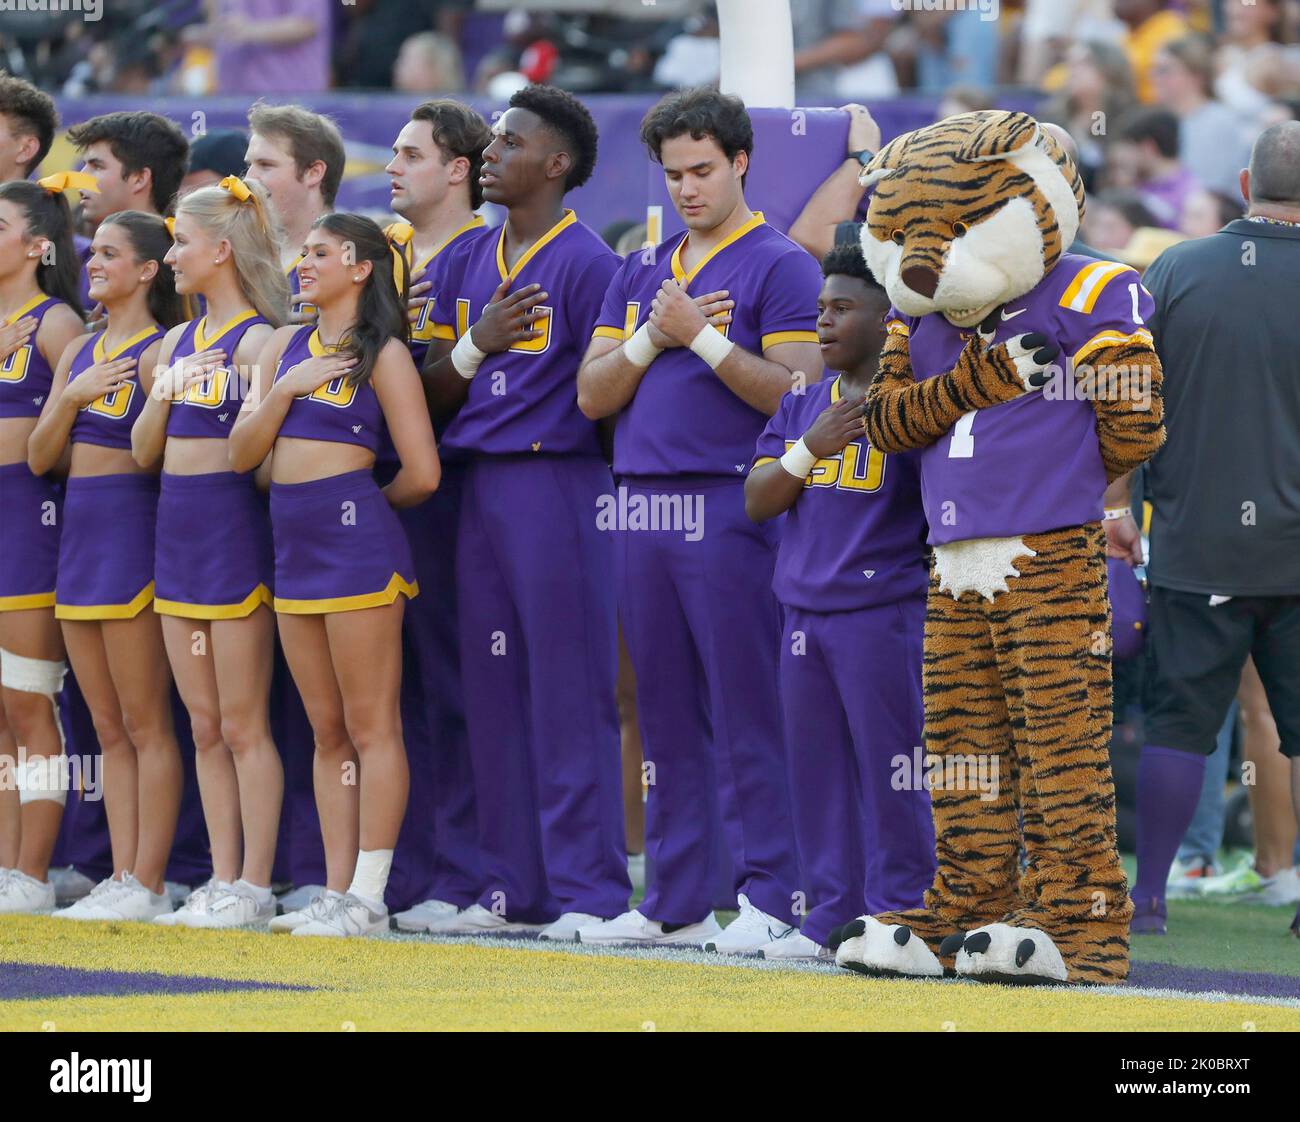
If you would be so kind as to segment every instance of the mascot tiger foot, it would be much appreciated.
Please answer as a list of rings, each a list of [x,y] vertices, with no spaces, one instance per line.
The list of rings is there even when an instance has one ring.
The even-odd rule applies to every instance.
[[[871,916],[863,916],[833,931],[829,939],[829,946],[835,950],[837,965],[868,975],[899,977],[942,977],[945,971],[939,960],[923,939],[914,933],[909,925],[883,923]]]
[[[1034,928],[1014,927],[1005,923],[994,923],[976,929],[964,935],[955,954],[955,970],[957,975],[983,981],[1007,984],[1051,984],[1069,982],[1069,974],[1060,951],[1046,932]]]

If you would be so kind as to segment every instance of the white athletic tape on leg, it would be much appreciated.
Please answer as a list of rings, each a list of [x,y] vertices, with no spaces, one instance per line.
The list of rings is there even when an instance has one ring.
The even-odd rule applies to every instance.
[[[57,698],[62,689],[68,667],[66,661],[44,660],[18,655],[0,647],[0,686],[17,691],[42,694],[48,698],[52,707],[55,725],[59,734],[61,747],[66,745],[66,739],[59,714]]]
[[[62,754],[55,757],[38,757],[21,760],[14,771],[21,806],[38,801],[51,801],[66,805],[68,782],[68,757]]]

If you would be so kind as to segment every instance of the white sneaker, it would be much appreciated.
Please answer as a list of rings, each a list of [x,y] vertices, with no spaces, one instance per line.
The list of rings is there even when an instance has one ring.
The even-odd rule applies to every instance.
[[[417,904],[411,908],[395,914],[393,918],[396,928],[401,931],[410,932],[424,932],[429,930],[430,924],[454,917],[460,909],[456,905],[446,901],[431,899]]]
[[[1270,878],[1265,878],[1259,890],[1241,897],[1242,902],[1261,903],[1273,906],[1287,906],[1300,903],[1300,872],[1294,867],[1278,871]]]
[[[759,956],[767,960],[794,961],[824,961],[835,964],[835,953],[813,941],[796,929],[792,928],[789,933],[767,944],[759,949]]]
[[[72,865],[48,871],[48,879],[55,889],[58,906],[65,907],[89,894],[96,886],[92,880],[76,870]]]
[[[54,909],[56,897],[53,885],[39,881],[15,869],[0,870],[0,914],[24,914],[47,913]]]
[[[309,884],[297,887],[279,897],[278,901],[283,914],[305,910],[315,898],[325,895],[327,891],[324,885]]]
[[[602,917],[586,913],[566,912],[538,933],[538,939],[544,941],[575,942],[575,936],[579,927],[603,923]]]
[[[721,954],[753,954],[774,941],[782,939],[795,930],[793,925],[781,921],[752,905],[746,895],[739,894],[740,914],[718,936],[703,943],[704,950]]]
[[[575,932],[575,941],[587,945],[676,945],[699,946],[717,936],[722,931],[711,911],[704,921],[675,928],[671,932],[665,931],[662,923],[648,919],[636,909],[610,920],[581,927]]]
[[[276,904],[273,896],[259,894],[246,882],[239,880],[211,899],[205,911],[192,917],[186,924],[191,927],[207,929],[240,927],[266,924],[276,915]]]
[[[190,926],[193,919],[206,913],[210,905],[216,898],[230,889],[230,885],[213,878],[190,893],[175,910],[158,915],[153,922],[165,926]]]
[[[85,920],[102,918],[94,913],[99,906],[111,899],[118,893],[126,889],[126,883],[110,876],[99,882],[87,893],[69,906],[54,912],[52,917],[74,920]]]
[[[302,907],[284,912],[270,919],[268,927],[272,933],[289,933],[324,914],[330,902],[341,894],[322,888],[318,895],[312,898]]]
[[[101,897],[100,902],[87,909],[86,919],[114,921],[148,921],[174,909],[167,893],[156,894],[138,881],[133,874],[127,874],[122,881],[118,890]]]
[[[389,915],[386,909],[377,913],[372,911],[367,903],[350,893],[330,899],[316,917],[294,929],[293,936],[319,936],[348,937],[365,936],[387,932],[389,928]]]
[[[1186,898],[1199,895],[1202,882],[1218,875],[1213,862],[1203,857],[1193,857],[1187,861],[1175,860],[1167,880],[1166,895],[1171,898]]]
[[[445,919],[431,923],[426,929],[432,935],[477,935],[539,932],[547,925],[511,922],[503,916],[499,916],[478,904],[474,904]]]

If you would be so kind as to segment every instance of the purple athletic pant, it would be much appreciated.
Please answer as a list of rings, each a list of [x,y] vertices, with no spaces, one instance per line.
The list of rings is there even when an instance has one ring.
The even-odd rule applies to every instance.
[[[478,457],[467,465],[459,527],[457,581],[463,686],[484,876],[481,905],[516,922],[548,922],[569,910],[610,918],[626,910],[629,894],[621,795],[620,731],[616,708],[616,610],[612,537],[597,528],[598,498],[613,491],[609,468],[595,457],[539,456]]]
[[[701,517],[696,535],[682,529],[622,529],[617,533],[620,603],[625,638],[636,671],[638,708],[649,780],[646,828],[647,861],[655,873],[641,910],[649,919],[683,925],[703,920],[713,909],[716,878],[716,831],[719,820],[735,867],[735,888],[764,912],[790,923],[800,922],[795,907],[799,879],[789,804],[778,685],[779,608],[771,589],[779,525],[754,525],[744,513],[743,481],[707,476],[624,479],[632,504],[656,494],[678,496]]]
[[[462,700],[455,576],[455,553],[464,469],[457,461],[445,462],[438,492],[422,505],[397,511],[410,541],[420,592],[405,608],[403,634],[402,724],[410,771],[410,788],[406,816],[397,842],[386,898],[391,910],[398,911],[432,898],[466,907],[476,901],[482,888],[473,785]]]
[[[929,794],[913,773],[914,750],[923,743],[922,658],[925,600],[921,597],[854,611],[819,613],[786,607],[780,669],[794,824],[808,910],[801,929],[806,936],[824,947],[832,928],[866,914],[919,906],[935,872],[935,846]],[[907,781],[895,790],[894,774]]]

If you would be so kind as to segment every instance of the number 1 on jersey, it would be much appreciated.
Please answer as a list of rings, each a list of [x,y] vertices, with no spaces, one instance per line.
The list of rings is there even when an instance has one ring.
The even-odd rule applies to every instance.
[[[973,410],[962,415],[954,427],[950,441],[949,458],[969,458],[973,456],[974,444],[972,430],[977,411]]]

